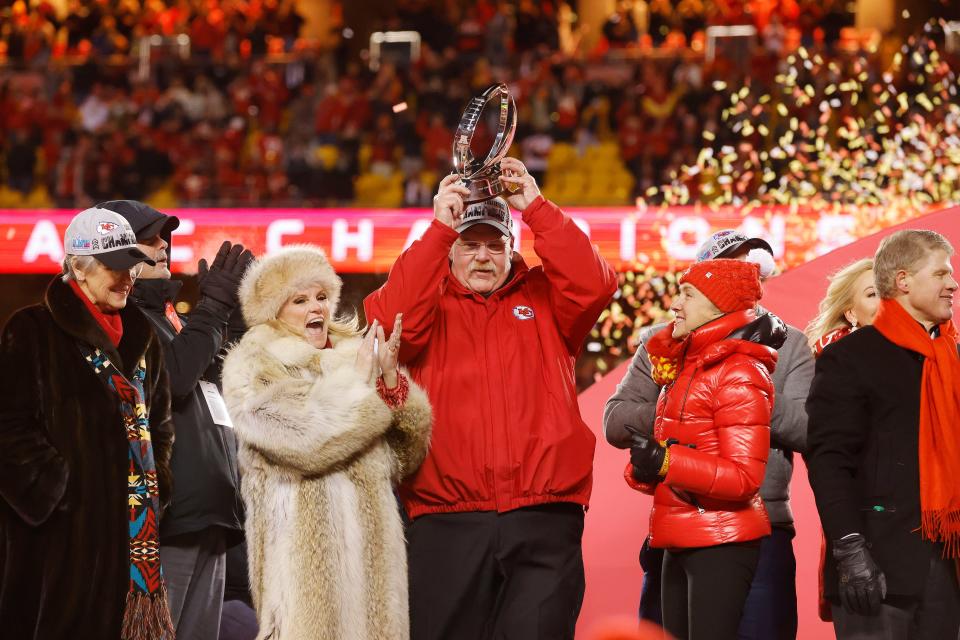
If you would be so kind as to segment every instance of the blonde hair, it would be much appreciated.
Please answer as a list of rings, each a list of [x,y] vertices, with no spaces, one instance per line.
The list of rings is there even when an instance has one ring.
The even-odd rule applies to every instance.
[[[855,295],[854,286],[857,279],[864,273],[874,269],[874,260],[870,258],[864,258],[847,265],[829,277],[829,283],[825,296],[819,304],[817,316],[813,318],[807,326],[804,332],[811,347],[822,337],[833,330],[846,326],[851,326],[844,313],[852,307]]]
[[[932,251],[941,250],[952,256],[955,251],[947,239],[939,233],[929,230],[908,229],[896,232],[883,239],[874,257],[875,267],[875,277],[878,293],[881,298],[888,299],[895,298],[897,293],[896,276],[899,271],[913,273],[920,262]]]
[[[360,329],[358,315],[354,312],[343,317],[338,315],[331,319],[328,325],[328,333],[333,336],[341,338],[347,338],[362,335],[363,331]]]

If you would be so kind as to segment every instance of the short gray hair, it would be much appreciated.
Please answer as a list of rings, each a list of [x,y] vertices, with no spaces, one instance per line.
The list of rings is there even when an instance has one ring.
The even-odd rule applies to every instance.
[[[91,270],[95,265],[97,261],[96,257],[90,256],[73,255],[67,254],[64,259],[61,266],[62,271],[61,276],[62,281],[66,283],[76,279],[76,272],[81,272],[85,273]]]
[[[878,295],[884,299],[891,299],[897,296],[896,276],[899,271],[914,273],[919,264],[931,251],[942,250],[952,257],[954,249],[944,236],[932,230],[908,229],[894,233],[883,239],[875,255],[874,262],[874,274]]]

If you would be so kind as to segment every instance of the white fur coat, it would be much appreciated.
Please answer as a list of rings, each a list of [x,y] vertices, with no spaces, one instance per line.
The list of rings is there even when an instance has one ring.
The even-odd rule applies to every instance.
[[[273,321],[253,327],[226,359],[223,372],[224,395],[239,438],[251,590],[260,626],[258,639],[285,640],[406,640],[409,636],[406,555],[401,521],[391,485],[417,468],[426,454],[432,415],[426,394],[412,383],[405,407],[392,412],[377,394],[372,384],[353,370],[359,339],[336,341],[333,348],[319,350]]]

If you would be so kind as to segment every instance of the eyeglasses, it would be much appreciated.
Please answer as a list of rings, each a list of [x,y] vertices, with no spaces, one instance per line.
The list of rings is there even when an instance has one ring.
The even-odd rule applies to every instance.
[[[499,240],[495,241],[487,242],[470,241],[458,242],[462,253],[466,255],[477,255],[482,247],[486,247],[488,253],[492,255],[501,255],[506,252],[507,244],[507,240]]]

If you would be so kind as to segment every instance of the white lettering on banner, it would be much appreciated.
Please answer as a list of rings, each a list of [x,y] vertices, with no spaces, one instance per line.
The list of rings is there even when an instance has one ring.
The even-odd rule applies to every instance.
[[[373,258],[374,235],[374,226],[371,219],[359,219],[356,232],[349,231],[349,222],[345,219],[339,218],[333,221],[332,230],[332,256],[334,261],[343,261],[347,259],[347,249],[354,248],[357,252],[357,259],[361,262],[368,262]]]
[[[39,220],[34,226],[24,251],[22,260],[26,263],[34,263],[41,256],[47,255],[53,262],[60,264],[64,259],[63,240],[52,221],[48,220]]]
[[[856,224],[853,215],[841,214],[839,215],[825,215],[817,220],[817,236],[820,241],[816,246],[818,255],[822,255],[852,242],[858,238],[853,233]]]
[[[632,262],[637,258],[636,244],[636,219],[632,216],[627,216],[622,219],[620,223],[620,245],[619,256],[622,261]]]
[[[194,251],[192,246],[187,241],[183,243],[172,242],[170,247],[169,262],[185,262],[192,263],[194,260]],[[181,217],[179,227],[172,232],[172,236],[189,236],[193,234],[195,230],[195,222],[191,219]]]
[[[432,223],[432,219],[418,219],[413,224],[403,247],[404,251],[408,248],[416,241],[420,239]]]
[[[298,235],[304,232],[305,226],[302,219],[278,219],[269,223],[266,230],[266,254],[275,252],[284,246],[283,237],[289,235]]]
[[[591,234],[590,225],[585,219],[581,218],[572,218],[574,224],[589,238]]]
[[[748,238],[761,238],[765,240],[770,244],[776,258],[783,258],[785,251],[785,237],[786,221],[784,216],[780,215],[771,216],[769,227],[765,227],[763,223],[760,219],[752,217],[745,218],[739,228]]]
[[[704,218],[697,216],[680,216],[670,222],[666,230],[666,236],[663,241],[665,250],[673,258],[685,261],[692,261],[696,259],[697,248],[711,235],[710,223]],[[692,242],[685,239],[684,235],[692,235]]]

